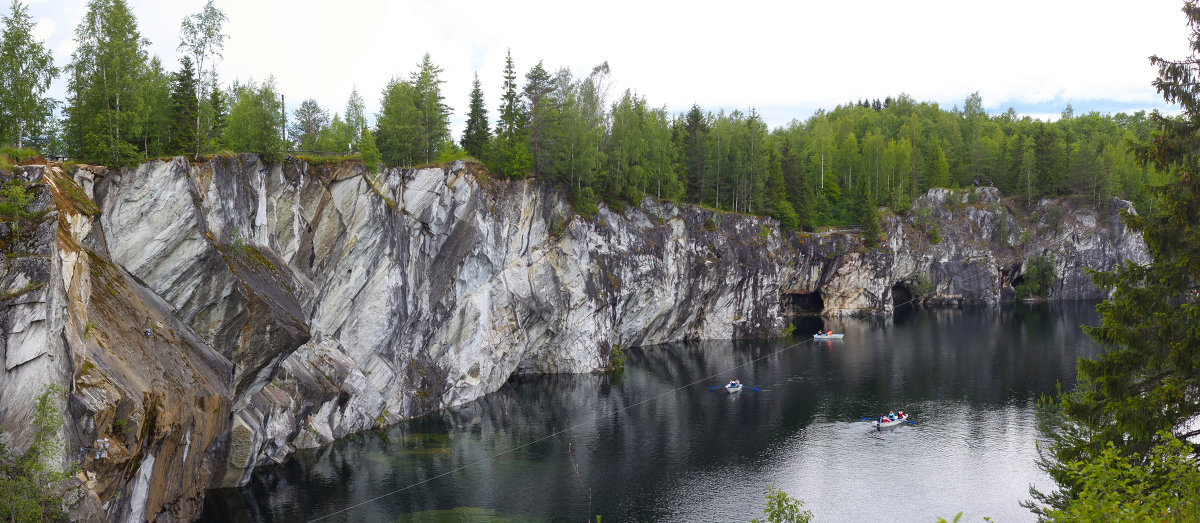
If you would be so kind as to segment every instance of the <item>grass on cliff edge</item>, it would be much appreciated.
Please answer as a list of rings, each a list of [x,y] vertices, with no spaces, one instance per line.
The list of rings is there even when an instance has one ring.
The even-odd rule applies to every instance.
[[[45,159],[36,150],[28,148],[18,148],[13,146],[5,145],[0,147],[0,170],[8,170],[15,166],[36,163],[44,163]]]

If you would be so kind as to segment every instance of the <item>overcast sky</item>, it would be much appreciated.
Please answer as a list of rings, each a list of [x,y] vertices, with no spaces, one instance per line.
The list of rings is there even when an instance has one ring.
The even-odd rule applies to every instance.
[[[614,98],[628,87],[645,96],[650,105],[682,113],[694,103],[709,111],[755,108],[772,128],[845,102],[908,94],[918,101],[936,101],[948,109],[978,90],[989,114],[1014,109],[1041,118],[1057,116],[1069,102],[1078,113],[1094,110],[1105,113],[1167,107],[1150,84],[1156,73],[1146,59],[1153,54],[1175,59],[1185,56],[1189,35],[1179,0],[1069,1],[1048,0],[964,1],[710,1],[662,2],[643,0],[506,2],[461,0],[455,2],[359,0],[214,0],[227,15],[225,48],[218,69],[223,83],[275,76],[290,110],[312,97],[331,113],[343,113],[352,85],[359,89],[372,116],[378,110],[380,93],[391,77],[408,77],[427,51],[443,71],[443,87],[456,141],[463,128],[473,73],[479,72],[492,123],[497,115],[506,49],[511,49],[520,78],[540,60],[551,73],[563,66],[582,76],[604,60],[610,64]],[[152,55],[158,55],[169,70],[177,69],[180,21],[202,10],[205,0],[128,0]],[[61,67],[75,48],[73,33],[85,11],[85,0],[33,0],[28,3],[38,31]],[[62,100],[66,82],[57,80],[51,94]]]

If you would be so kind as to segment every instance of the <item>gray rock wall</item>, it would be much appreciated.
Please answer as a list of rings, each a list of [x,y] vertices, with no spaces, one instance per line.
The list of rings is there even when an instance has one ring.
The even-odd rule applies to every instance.
[[[111,519],[189,519],[196,515],[204,488],[242,484],[254,466],[281,460],[294,449],[319,446],[351,433],[465,403],[496,390],[515,373],[601,372],[623,348],[683,340],[774,336],[783,331],[796,296],[825,314],[889,314],[900,301],[957,305],[1008,302],[1030,256],[1053,253],[1060,277],[1050,299],[1102,298],[1085,271],[1147,258],[1138,236],[1127,233],[1116,212],[1130,206],[1118,200],[1096,207],[1051,200],[1015,214],[992,188],[963,192],[934,189],[915,202],[913,212],[884,216],[882,245],[868,250],[854,231],[781,234],[773,220],[647,200],[618,213],[603,207],[589,220],[574,215],[558,190],[536,181],[499,181],[473,174],[471,165],[366,174],[358,165],[315,166],[293,159],[271,166],[248,154],[193,164],[181,158],[121,170],[26,168],[22,176],[39,183],[38,209],[47,211],[25,248],[35,255],[6,258],[3,285],[11,292],[45,281],[2,303],[4,359],[0,419],[10,428],[31,415],[21,401],[44,383],[58,383],[71,391],[63,437],[76,449],[109,437],[117,450],[106,460],[83,459],[86,508]]]

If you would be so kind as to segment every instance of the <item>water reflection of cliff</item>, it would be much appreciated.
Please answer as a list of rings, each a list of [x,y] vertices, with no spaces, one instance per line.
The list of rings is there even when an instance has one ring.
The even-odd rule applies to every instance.
[[[365,433],[317,450],[298,452],[284,464],[257,472],[248,488],[212,494],[205,511],[209,518],[227,519],[239,513],[260,521],[306,519],[356,506],[336,519],[393,519],[397,514],[458,507],[483,507],[524,517],[585,518],[598,513],[614,520],[673,519],[689,512],[678,507],[676,486],[734,471],[753,474],[774,459],[772,449],[789,448],[804,431],[897,408],[926,409],[925,419],[952,412],[956,423],[982,412],[1028,409],[1036,399],[1074,381],[1076,357],[1097,351],[1078,325],[1098,323],[1091,303],[1061,303],[954,310],[916,310],[885,319],[801,319],[812,332],[822,328],[847,334],[841,342],[800,341],[710,342],[631,349],[622,375],[556,375],[516,377],[497,392],[465,406],[388,429]],[[762,390],[731,395],[707,390],[734,377]],[[964,422],[961,436],[984,442],[988,436]],[[759,500],[750,495],[746,506],[731,508],[732,513],[753,509]]]

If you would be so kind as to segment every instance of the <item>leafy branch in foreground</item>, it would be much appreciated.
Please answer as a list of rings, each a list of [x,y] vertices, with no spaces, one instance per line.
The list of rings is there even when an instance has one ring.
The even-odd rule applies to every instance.
[[[57,470],[53,464],[61,459],[67,448],[58,443],[56,435],[65,421],[58,405],[64,399],[65,391],[59,386],[51,384],[45,386],[35,401],[35,413],[33,423],[35,430],[33,441],[28,449],[22,454],[15,454],[0,441],[0,520],[11,521],[54,521],[64,519],[66,515],[63,506],[64,495],[68,489],[67,480],[70,473]]]
[[[766,520],[754,519],[751,523],[808,523],[813,517],[812,511],[804,510],[802,500],[791,498],[785,491],[766,485],[766,492],[767,505],[764,509]]]

